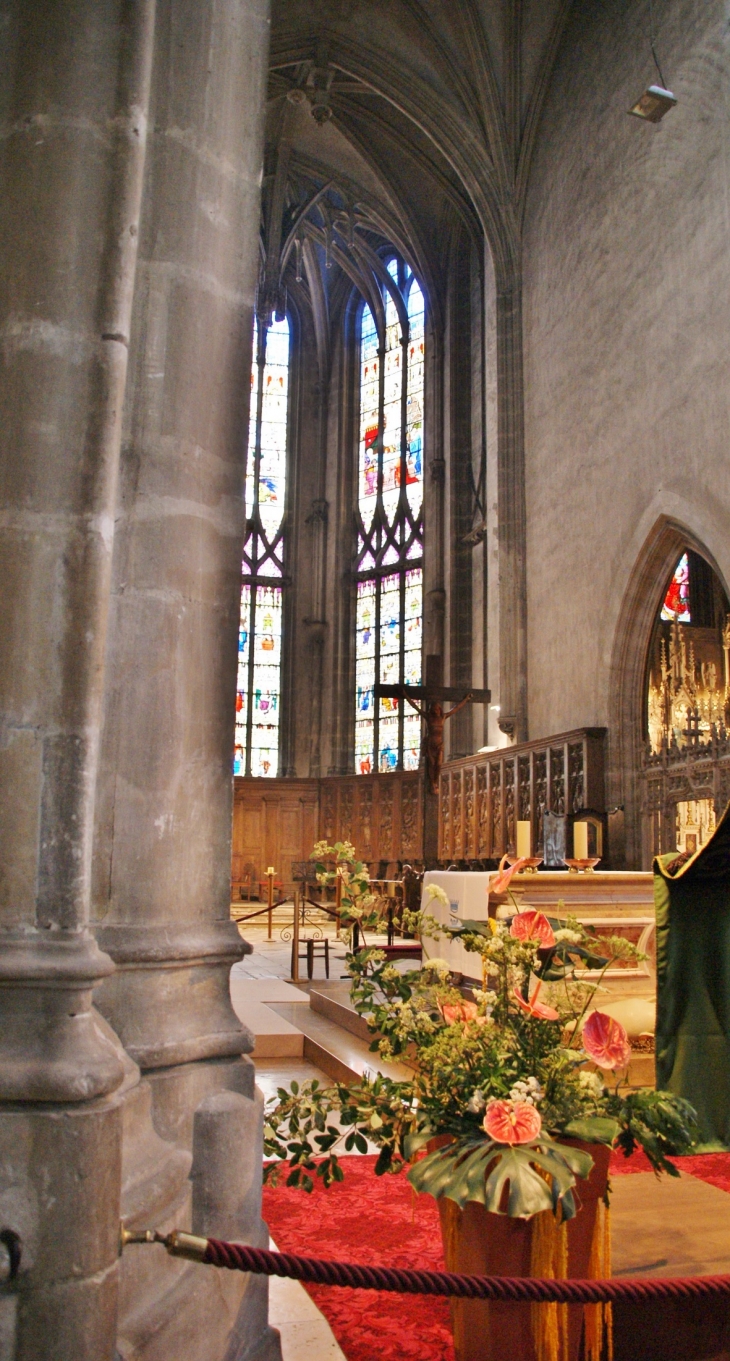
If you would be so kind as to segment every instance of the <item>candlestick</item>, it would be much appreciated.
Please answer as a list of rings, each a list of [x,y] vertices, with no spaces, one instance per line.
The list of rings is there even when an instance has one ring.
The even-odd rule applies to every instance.
[[[588,848],[588,822],[575,822],[573,825],[573,858],[577,860],[583,859],[587,859],[589,855]]]
[[[527,858],[531,857],[531,825],[528,819],[524,821],[517,821],[516,828],[516,852],[518,858]]]

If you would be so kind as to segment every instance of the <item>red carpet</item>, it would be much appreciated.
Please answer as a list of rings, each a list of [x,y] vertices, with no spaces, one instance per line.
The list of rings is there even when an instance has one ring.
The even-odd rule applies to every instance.
[[[300,1254],[376,1265],[444,1269],[437,1207],[430,1196],[415,1196],[404,1175],[377,1178],[372,1174],[376,1156],[352,1156],[341,1159],[346,1180],[325,1191],[318,1181],[311,1196],[287,1187],[264,1188],[263,1213],[278,1248]],[[449,1305],[445,1299],[315,1286],[305,1287],[327,1319],[348,1361],[455,1361],[449,1323]],[[730,1192],[730,1154],[706,1154],[676,1160],[682,1171]],[[613,1176],[652,1170],[644,1154],[640,1152],[627,1161],[621,1154],[613,1154],[610,1171]]]

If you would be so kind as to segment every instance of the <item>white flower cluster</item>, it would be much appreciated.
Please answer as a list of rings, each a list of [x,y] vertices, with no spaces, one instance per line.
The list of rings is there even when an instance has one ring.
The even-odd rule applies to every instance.
[[[384,982],[397,982],[400,976],[400,971],[392,964],[386,966],[383,970],[381,977]]]
[[[581,942],[581,932],[567,928],[560,928],[554,932],[556,942],[564,942],[574,944]]]
[[[580,1084],[589,1095],[596,1100],[601,1098],[603,1094],[604,1086],[603,1082],[599,1075],[593,1071],[583,1070],[578,1075]]]
[[[519,1081],[515,1083],[510,1092],[510,1100],[516,1102],[520,1102],[536,1106],[544,1097],[544,1092],[537,1078],[531,1076],[524,1081]]]
[[[417,1040],[422,1040],[434,1035],[440,1027],[439,1023],[434,1022],[427,1008],[427,1001],[416,996],[407,1001],[396,998],[391,1001],[390,1006],[397,1016],[396,1032],[401,1039],[409,1039],[415,1036]]]
[[[474,1000],[480,1005],[484,1006],[488,1016],[498,1000],[498,995],[495,991],[489,990],[484,990],[475,988],[473,991]]]
[[[450,907],[450,901],[448,895],[442,887],[432,883],[427,886],[426,895],[428,901],[436,900],[446,907]]]
[[[440,974],[450,974],[451,970],[451,966],[445,959],[438,957],[434,957],[423,960],[422,970],[432,970]]]

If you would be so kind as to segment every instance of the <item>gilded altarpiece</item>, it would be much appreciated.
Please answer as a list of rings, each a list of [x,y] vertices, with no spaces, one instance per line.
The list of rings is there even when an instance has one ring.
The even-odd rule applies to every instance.
[[[644,864],[649,864],[654,855],[674,850],[692,853],[707,841],[730,798],[730,615],[722,628],[686,626],[675,620],[658,630],[651,650],[647,690],[647,738],[640,777]]]

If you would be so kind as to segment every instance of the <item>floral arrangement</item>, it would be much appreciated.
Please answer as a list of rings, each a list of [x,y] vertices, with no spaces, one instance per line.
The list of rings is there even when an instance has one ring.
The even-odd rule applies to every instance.
[[[340,898],[341,906],[340,915],[343,928],[350,931],[356,922],[364,937],[365,932],[383,932],[386,927],[387,899],[373,890],[366,863],[357,858],[355,847],[348,841],[339,841],[331,844],[326,840],[321,840],[316,843],[310,856],[313,861],[317,882],[324,887],[334,888],[339,880],[341,885]],[[411,913],[404,904],[401,914],[401,929],[408,931],[421,925],[421,913]]]
[[[628,1156],[639,1144],[656,1170],[678,1175],[667,1157],[687,1152],[696,1138],[695,1114],[688,1103],[668,1092],[629,1089],[624,1081],[631,1052],[626,1030],[609,1015],[590,1009],[605,970],[614,962],[638,957],[636,949],[623,936],[597,937],[571,916],[553,918],[531,909],[520,912],[512,901],[513,912],[503,920],[467,921],[443,933],[481,957],[482,986],[468,997],[452,985],[447,961],[431,957],[422,968],[402,972],[374,947],[348,955],[352,1002],[374,1036],[371,1049],[406,1066],[403,1081],[382,1075],[324,1087],[315,1082],[280,1090],[265,1124],[266,1178],[275,1181],[288,1165],[287,1184],[312,1190],[314,1173],[327,1185],[343,1178],[337,1149],[367,1151],[368,1141],[380,1148],[375,1173],[398,1172],[408,1165],[407,1177],[416,1190],[452,1199],[460,1206],[473,1199],[497,1213],[526,1218],[550,1208],[567,1220],[576,1212],[572,1188],[591,1171],[592,1158],[577,1142],[615,1145]],[[498,891],[505,893],[514,868],[497,878]],[[424,913],[420,929],[435,935],[436,923]],[[443,892],[431,885],[432,900]]]

